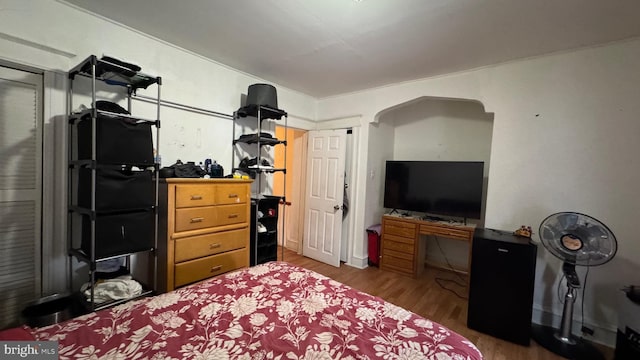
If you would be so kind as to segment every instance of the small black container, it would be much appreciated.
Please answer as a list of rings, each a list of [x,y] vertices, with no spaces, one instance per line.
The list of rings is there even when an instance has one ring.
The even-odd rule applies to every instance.
[[[152,249],[154,246],[154,240],[155,218],[153,210],[146,210],[142,211],[99,215],[96,216],[95,249],[95,255],[96,259],[103,258]],[[81,248],[89,257],[91,252],[91,221],[89,216],[83,216],[82,223],[82,237]]]
[[[96,121],[97,125],[96,134],[96,160],[101,163],[118,164],[154,164],[152,136],[151,127],[153,123],[147,122],[137,123],[128,118],[102,115],[98,114]],[[78,160],[91,160],[92,150],[92,123],[90,113],[80,119],[77,126],[78,134]]]
[[[100,168],[96,169],[96,211],[107,210],[140,209],[155,206],[155,198],[154,183],[152,177],[152,172],[148,170],[131,170],[131,168]],[[91,169],[87,168],[79,168],[78,201],[78,205],[87,208],[91,208]]]
[[[220,178],[224,177],[224,171],[222,166],[216,162],[212,163],[214,164],[211,164],[210,176],[213,178]]]
[[[29,304],[22,312],[22,316],[26,321],[27,325],[33,328],[46,326],[62,322],[85,313],[82,307],[78,301],[74,296],[61,294],[54,294],[49,296],[39,299]]]

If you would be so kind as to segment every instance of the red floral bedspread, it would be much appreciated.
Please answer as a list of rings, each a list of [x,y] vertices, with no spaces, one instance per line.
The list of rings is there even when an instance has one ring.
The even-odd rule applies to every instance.
[[[272,262],[228,274],[202,283],[150,298],[145,298],[47,327],[31,330],[37,340],[59,340],[59,355],[61,359],[388,359],[483,359],[478,349],[468,340],[447,328],[373,296],[360,292],[317,273],[282,262]]]

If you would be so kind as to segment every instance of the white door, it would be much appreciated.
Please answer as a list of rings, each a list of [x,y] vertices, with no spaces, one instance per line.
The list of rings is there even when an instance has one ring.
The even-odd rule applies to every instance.
[[[22,309],[27,302],[41,296],[41,261],[40,254],[41,248],[40,237],[42,182],[41,178],[42,120],[42,76],[12,69],[0,67],[0,264],[0,328],[15,324]]]
[[[303,247],[303,255],[334,266],[340,266],[340,247],[341,243],[345,164],[346,144],[346,130],[323,130],[321,131],[309,131],[308,136],[307,173],[305,224]]]

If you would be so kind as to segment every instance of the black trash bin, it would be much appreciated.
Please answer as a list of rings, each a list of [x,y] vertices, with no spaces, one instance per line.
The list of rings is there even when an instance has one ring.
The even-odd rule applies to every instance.
[[[79,315],[79,304],[72,295],[54,294],[37,300],[31,303],[22,311],[22,315],[28,326],[35,328],[47,326],[67,320]]]
[[[621,296],[621,306],[619,306],[619,321],[617,335],[615,354],[615,360],[635,360],[640,359],[640,286],[630,286],[624,290],[625,296]]]

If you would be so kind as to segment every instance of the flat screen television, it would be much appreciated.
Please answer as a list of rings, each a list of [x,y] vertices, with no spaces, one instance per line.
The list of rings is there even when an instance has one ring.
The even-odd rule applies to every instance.
[[[428,214],[480,219],[481,215],[484,162],[474,161],[386,161],[384,208],[426,213]]]

